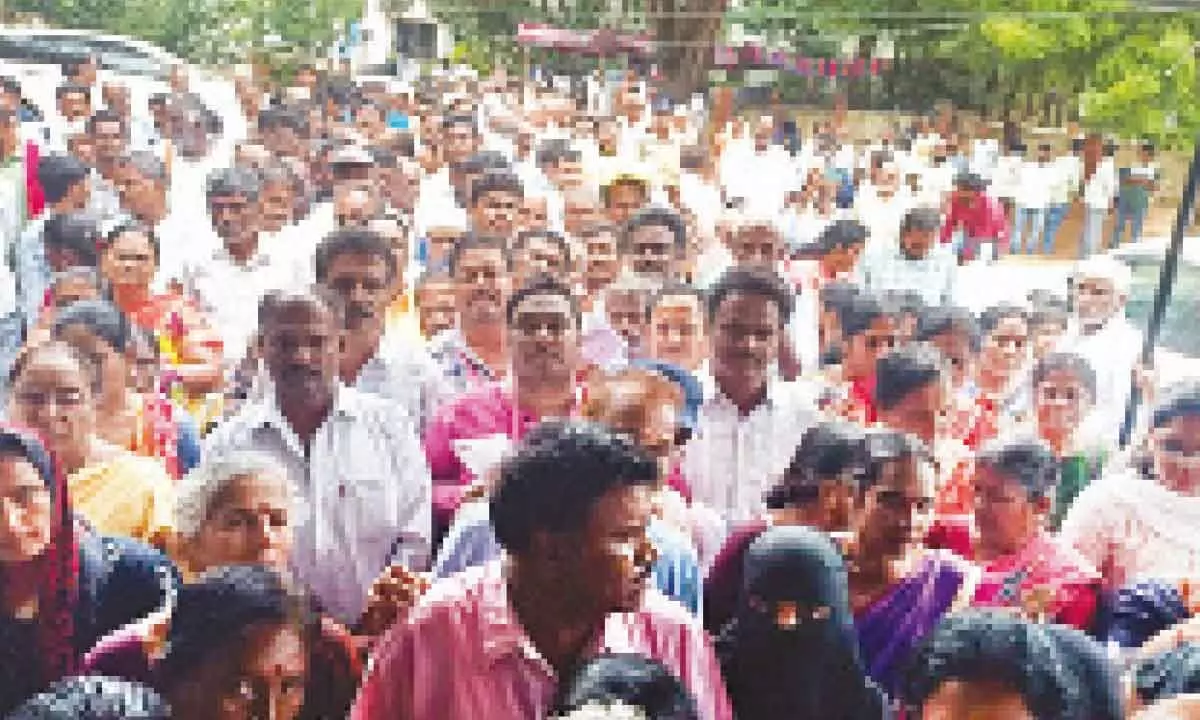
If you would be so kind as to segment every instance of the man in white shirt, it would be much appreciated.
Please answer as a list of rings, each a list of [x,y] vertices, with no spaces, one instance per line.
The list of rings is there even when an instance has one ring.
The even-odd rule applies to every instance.
[[[1073,139],[1070,151],[1055,157],[1052,163],[1053,171],[1051,181],[1045,225],[1045,247],[1051,250],[1055,248],[1058,232],[1078,193],[1081,179],[1083,138]]]
[[[1087,258],[1099,249],[1104,221],[1111,211],[1117,188],[1117,172],[1111,148],[1106,147],[1089,176],[1083,179],[1083,198],[1085,213],[1080,248],[1080,259]]]
[[[1036,158],[1022,164],[1019,176],[1019,182],[1014,195],[1016,210],[1010,249],[1013,254],[1020,253],[1024,247],[1026,254],[1033,254],[1044,236],[1046,216],[1050,189],[1054,181],[1055,169],[1051,163],[1051,147],[1047,144],[1043,144],[1038,147]],[[1048,255],[1051,248],[1047,247],[1043,249]]]
[[[297,577],[334,619],[348,626],[356,625],[366,607],[368,589],[393,562],[413,571],[426,569],[431,549],[431,482],[428,466],[412,420],[383,401],[338,384],[339,345],[343,332],[340,303],[324,292],[268,295],[258,307],[262,323],[262,353],[269,380],[261,397],[248,403],[207,438],[205,456],[218,456],[231,450],[256,451],[272,456],[285,468],[304,509],[297,527],[292,561]]]
[[[941,226],[940,212],[935,208],[920,207],[907,212],[899,226],[900,243],[889,252],[864,255],[860,266],[865,288],[875,294],[898,291],[918,293],[926,305],[938,306],[950,303],[954,297],[957,262],[950,246],[938,242],[938,231]]]
[[[711,377],[713,391],[701,408],[694,434],[683,451],[683,473],[690,483],[695,503],[719,514],[727,525],[752,520],[765,510],[764,493],[787,467],[800,437],[816,418],[815,395],[804,386],[779,380],[777,366],[781,338],[792,311],[791,293],[775,274],[756,269],[734,268],[727,272],[709,292],[708,322],[712,348]]]

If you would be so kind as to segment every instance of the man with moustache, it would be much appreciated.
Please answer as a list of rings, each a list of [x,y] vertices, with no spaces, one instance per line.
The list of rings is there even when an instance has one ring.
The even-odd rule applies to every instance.
[[[362,229],[344,229],[329,235],[318,245],[315,256],[316,277],[319,284],[340,298],[345,308],[343,328],[345,332],[338,372],[341,380],[346,386],[387,399],[408,415],[418,427],[423,426],[437,400],[439,375],[437,368],[424,348],[385,333],[386,316],[394,280],[399,270],[396,257],[387,239],[374,231]]]
[[[330,616],[349,627],[358,624],[374,581],[393,563],[418,572],[426,568],[430,554],[430,477],[413,420],[385,401],[338,383],[339,349],[346,325],[342,303],[321,288],[297,292],[268,294],[259,305],[260,351],[268,375],[261,393],[216,428],[206,441],[205,457],[218,457],[233,450],[261,452],[277,460],[285,469],[304,511],[297,525],[293,558],[297,580],[309,588]]]

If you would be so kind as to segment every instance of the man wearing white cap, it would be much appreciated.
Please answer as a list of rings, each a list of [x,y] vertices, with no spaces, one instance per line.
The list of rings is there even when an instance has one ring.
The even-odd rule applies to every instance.
[[[1132,275],[1128,266],[1109,256],[1101,255],[1080,262],[1074,272],[1072,288],[1074,311],[1070,327],[1061,342],[1060,351],[1073,352],[1085,358],[1095,370],[1097,394],[1095,410],[1097,425],[1114,438],[1123,421],[1134,372],[1142,345],[1142,333],[1126,319],[1124,311],[1132,282]]]

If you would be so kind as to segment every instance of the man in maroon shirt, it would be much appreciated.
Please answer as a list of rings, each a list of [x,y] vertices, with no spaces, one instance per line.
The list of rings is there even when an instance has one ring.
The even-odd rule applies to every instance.
[[[1008,220],[1000,202],[986,193],[986,181],[976,174],[968,173],[957,178],[955,190],[951,197],[940,237],[942,243],[950,242],[955,232],[961,230],[962,238],[958,253],[960,263],[980,259],[993,259],[980,257],[981,247],[988,243],[999,254],[1007,245],[1010,228]]]

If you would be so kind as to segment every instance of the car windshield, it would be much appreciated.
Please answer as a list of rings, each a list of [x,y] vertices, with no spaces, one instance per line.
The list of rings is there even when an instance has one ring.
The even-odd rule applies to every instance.
[[[1200,266],[1190,262],[1181,261],[1178,266],[1178,274],[1157,341],[1158,347],[1190,357],[1200,358],[1200,333],[1196,332],[1195,318],[1200,307]],[[1141,256],[1124,259],[1132,268],[1133,282],[1126,312],[1127,317],[1143,331],[1147,329],[1162,266],[1162,257]]]

